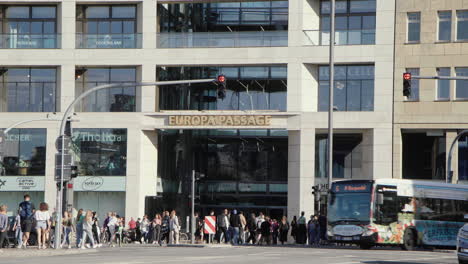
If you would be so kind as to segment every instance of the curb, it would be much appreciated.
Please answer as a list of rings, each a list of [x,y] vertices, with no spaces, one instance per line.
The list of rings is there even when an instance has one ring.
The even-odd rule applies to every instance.
[[[84,254],[91,253],[95,253],[99,251],[96,249],[87,249],[83,250],[79,249],[61,249],[57,250],[53,249],[47,250],[42,250],[32,249],[28,250],[20,249],[8,249],[10,250],[6,250],[0,251],[2,258],[14,258],[35,257],[54,256],[69,255]]]
[[[227,245],[213,244],[170,244],[166,246],[169,247],[181,247],[198,248],[229,248],[236,247],[229,244]]]

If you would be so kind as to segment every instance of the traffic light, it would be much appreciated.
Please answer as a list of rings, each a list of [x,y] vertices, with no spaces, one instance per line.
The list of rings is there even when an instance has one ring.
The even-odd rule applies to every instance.
[[[225,75],[218,75],[216,80],[217,88],[217,95],[219,99],[224,99],[226,96],[226,79]]]
[[[403,95],[407,97],[411,96],[411,77],[412,79],[411,73],[407,72],[406,71],[403,75]]]
[[[76,178],[78,175],[78,166],[73,165],[72,167],[71,165],[71,179]]]

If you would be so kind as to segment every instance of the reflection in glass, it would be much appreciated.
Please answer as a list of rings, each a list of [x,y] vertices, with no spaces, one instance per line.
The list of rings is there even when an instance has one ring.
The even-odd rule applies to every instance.
[[[136,97],[136,87],[122,87],[120,88],[104,89],[88,96],[77,106],[77,111],[86,112],[134,112],[136,105],[135,99]],[[87,90],[99,85],[114,83],[121,83],[136,82],[136,68],[81,68],[76,70],[77,74],[75,85],[77,96]]]
[[[334,95],[334,103],[338,111],[373,111],[374,107],[374,66],[366,65],[348,65],[344,66],[335,66],[335,72]],[[319,72],[318,111],[328,111],[329,85],[329,66],[319,66]]]
[[[79,175],[84,176],[126,176],[127,145],[127,129],[79,129],[73,129],[72,146],[72,150],[74,154],[74,159],[78,165]]]
[[[46,146],[46,129],[12,129],[6,136],[2,146],[3,150],[2,160],[0,162],[0,175],[13,176],[45,176]]]
[[[187,79],[196,79],[213,78],[220,73],[226,74],[227,78],[227,87],[226,98],[222,99],[217,98],[216,85],[206,84],[176,85],[159,87],[160,95],[160,110],[271,110],[286,111],[287,77],[287,68],[283,66],[257,67],[214,67],[157,67],[157,76],[159,81]]]
[[[5,112],[51,112],[55,111],[56,95],[56,68],[9,68],[3,70],[4,72],[0,76],[0,111]]]

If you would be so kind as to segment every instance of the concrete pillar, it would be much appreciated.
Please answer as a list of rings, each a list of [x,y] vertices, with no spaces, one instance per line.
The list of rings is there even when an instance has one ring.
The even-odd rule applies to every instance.
[[[396,123],[393,129],[393,178],[397,179],[401,179],[402,177],[402,154],[403,156],[402,149],[402,139],[401,128]]]
[[[126,202],[125,215],[128,220],[131,217],[142,217],[145,211],[145,196],[156,196],[157,172],[157,135],[155,131],[142,131],[139,129],[128,129],[128,135],[129,143],[127,149],[127,166],[126,189]]]
[[[310,215],[314,213],[314,197],[312,194],[312,187],[315,181],[314,165],[315,157],[315,130],[311,129],[305,130],[299,131],[289,131],[288,164],[288,218],[290,221],[294,215],[299,216],[301,211],[305,211],[306,216]]]
[[[451,184],[452,183],[457,183],[459,174],[458,173],[458,144],[456,143],[453,150],[452,155],[452,164],[451,164],[453,172],[453,176]],[[453,141],[459,133],[455,130],[449,130],[447,131],[446,132],[446,153],[447,163],[448,161],[448,157],[451,145]],[[447,174],[446,177],[448,176]]]
[[[46,124],[47,129],[46,136],[47,141],[46,150],[46,171],[44,179],[44,201],[49,204],[51,211],[56,205],[56,199],[57,189],[55,179],[55,154],[57,153],[57,149],[55,147],[55,143],[59,133],[58,130],[58,122],[47,122],[47,126]],[[38,206],[38,201],[36,201],[36,206]],[[45,121],[41,126],[45,125]]]
[[[373,168],[372,179],[387,179],[392,178],[392,127],[386,128],[373,128],[373,148],[372,159]]]
[[[157,94],[158,87],[150,86],[137,87],[137,112],[156,112]],[[138,80],[140,80],[143,82],[156,82],[156,66],[153,62],[153,64],[145,64],[140,67],[139,68],[138,72],[140,76],[139,76]]]
[[[61,49],[71,50],[75,48],[76,26],[75,27],[76,19],[76,0],[64,0],[59,4],[58,9],[57,15],[58,25],[57,31],[61,36]]]
[[[364,179],[369,180],[373,178],[373,174],[372,176],[373,170],[373,144],[374,140],[373,131],[372,129],[367,129],[369,130],[365,130],[362,134],[362,143],[361,141],[362,149],[362,164],[361,162],[362,170],[362,174],[360,175],[353,174],[353,179]]]
[[[56,108],[57,112],[64,112],[68,106],[72,103],[75,98],[75,64],[65,64],[58,68],[57,75],[57,104]]]

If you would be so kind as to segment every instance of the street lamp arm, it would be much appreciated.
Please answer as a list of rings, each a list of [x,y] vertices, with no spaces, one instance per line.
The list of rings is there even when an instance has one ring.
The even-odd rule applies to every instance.
[[[451,145],[448,156],[447,163],[447,169],[446,182],[449,183],[449,177],[451,182],[451,180],[453,171],[452,170],[452,157],[453,149],[456,143],[457,141],[458,143],[459,138],[466,134],[468,134],[468,130],[463,130],[456,136]]]
[[[38,119],[24,120],[16,123],[10,126],[3,131],[4,135],[5,135],[12,129],[22,124],[37,121],[59,121],[62,119],[56,119],[44,118],[40,118]]]

